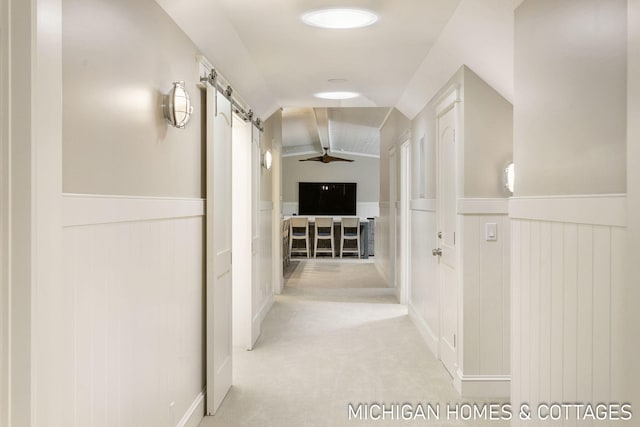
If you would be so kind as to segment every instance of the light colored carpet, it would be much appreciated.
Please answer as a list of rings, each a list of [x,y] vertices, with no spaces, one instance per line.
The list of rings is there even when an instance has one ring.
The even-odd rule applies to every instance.
[[[216,415],[205,418],[200,427],[297,427],[386,426],[508,426],[507,422],[456,422],[444,419],[430,421],[348,420],[348,405],[361,403],[400,404],[404,403],[441,405],[443,411],[447,404],[461,402],[453,388],[450,377],[439,361],[435,359],[407,315],[406,307],[398,304],[390,288],[345,288],[313,286],[313,281],[301,276],[297,279],[310,287],[287,287],[284,294],[276,297],[275,304],[263,324],[262,334],[253,351],[237,350],[234,354],[234,385]],[[360,264],[348,274],[370,276],[369,267]],[[334,277],[344,283],[356,284],[357,278]]]
[[[339,260],[324,260],[320,261],[312,260],[292,260],[286,269],[284,274],[285,280],[285,287],[294,288],[328,288],[332,289],[341,288],[386,288],[387,285],[375,266],[374,262],[346,262]]]

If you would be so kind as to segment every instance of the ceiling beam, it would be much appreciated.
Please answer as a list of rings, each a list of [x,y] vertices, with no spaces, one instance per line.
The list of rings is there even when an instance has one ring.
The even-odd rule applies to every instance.
[[[324,153],[324,147],[328,147],[330,152],[332,148],[329,128],[328,108],[313,108],[317,128],[321,145]]]

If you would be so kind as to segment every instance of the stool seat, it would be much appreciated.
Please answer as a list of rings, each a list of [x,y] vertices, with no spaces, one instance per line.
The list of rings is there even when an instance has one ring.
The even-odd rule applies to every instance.
[[[341,221],[341,238],[340,257],[342,258],[344,253],[357,253],[358,258],[360,258],[360,228],[359,217],[343,217]],[[345,247],[345,242],[350,241],[356,241],[356,247]]]
[[[290,237],[289,242],[290,246],[290,254],[295,252],[300,253],[305,253],[308,259],[310,257],[309,234],[309,225],[307,217],[293,217],[289,219],[290,229]],[[294,241],[304,242],[304,247],[294,247],[293,244]]]
[[[315,226],[316,234],[315,232],[314,253],[314,258],[316,258],[318,253],[331,253],[332,258],[336,257],[335,256],[334,243],[334,236],[333,217],[316,217]],[[329,247],[319,247],[318,242],[320,241],[329,241]]]

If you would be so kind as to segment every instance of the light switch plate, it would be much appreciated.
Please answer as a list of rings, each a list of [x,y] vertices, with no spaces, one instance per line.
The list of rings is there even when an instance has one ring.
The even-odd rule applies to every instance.
[[[497,239],[497,224],[495,223],[486,223],[485,226],[485,240],[488,241],[496,241]]]

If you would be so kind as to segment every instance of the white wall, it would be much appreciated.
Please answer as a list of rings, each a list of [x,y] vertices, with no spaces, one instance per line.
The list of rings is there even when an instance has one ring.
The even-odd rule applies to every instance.
[[[334,152],[335,156],[356,160],[352,162],[334,162],[327,164],[320,162],[301,162],[300,160],[315,156],[313,155],[287,156],[282,158],[282,192],[285,214],[297,213],[298,187],[298,182],[357,182],[357,215],[364,217],[377,216],[377,205],[379,201],[379,192],[380,160],[376,158],[347,155],[343,155]]]
[[[203,415],[202,396],[204,385],[204,290],[202,198],[204,169],[201,93],[197,87],[196,47],[153,0],[130,2],[123,0],[62,0],[63,104],[62,178],[64,192],[80,193],[79,199],[65,196],[64,247],[62,251],[65,282],[51,293],[61,295],[58,308],[64,313],[56,324],[57,331],[64,331],[58,342],[63,362],[56,368],[60,375],[69,376],[69,386],[57,386],[46,370],[41,370],[44,383],[58,388],[58,405],[44,404],[43,413],[60,413],[65,425],[85,426],[91,423],[172,426],[195,425]],[[185,80],[194,106],[194,115],[185,129],[171,128],[162,117],[162,96],[176,80]],[[56,420],[43,417],[41,422],[57,425]],[[87,218],[69,219],[84,213]]]
[[[400,168],[399,157],[399,146],[409,135],[411,124],[409,120],[401,113],[397,109],[393,109],[380,130],[380,160],[379,191],[380,203],[379,216],[376,220],[375,255],[375,261],[377,267],[391,287],[395,282],[395,272],[394,267],[399,260],[393,250],[397,226],[396,221],[397,217],[396,208],[400,193],[399,182],[399,172]],[[389,152],[394,146],[396,150],[395,162],[396,174],[396,185],[395,198],[390,190],[390,169]]]
[[[512,403],[562,400],[584,402],[627,402],[631,396],[624,388],[624,378],[630,375],[636,362],[625,361],[626,345],[636,334],[625,327],[627,317],[625,303],[630,297],[625,289],[628,267],[633,268],[628,254],[627,207],[626,188],[627,70],[626,1],[567,1],[563,2],[527,0],[515,12],[515,131],[516,197],[510,201],[510,215],[513,220],[512,297],[513,314],[512,341]],[[525,425],[541,425],[538,420]]]
[[[523,0],[462,0],[435,43],[407,86],[396,107],[408,117],[413,119],[447,82],[450,77],[463,65],[469,66],[485,81],[511,103],[513,98],[513,10]]]
[[[515,41],[515,106],[517,118],[514,131],[515,137],[516,191],[517,195],[601,194],[626,192],[626,184],[626,0],[614,0],[604,3],[598,0],[568,1],[541,0],[524,2],[516,11]]]
[[[195,59],[198,49],[153,0],[131,2],[124,0],[63,0],[64,25],[63,30],[64,87],[63,108],[63,149],[64,161],[63,190],[68,193],[112,194],[183,197],[201,197],[203,168],[201,134],[202,114],[200,90],[196,86],[197,77]],[[194,107],[194,113],[186,129],[176,129],[166,123],[160,107],[163,95],[179,80],[183,80]]]
[[[640,263],[635,262],[628,265],[628,283],[626,288],[623,325],[625,325],[624,340],[625,350],[621,353],[625,356],[621,365],[626,373],[623,394],[637,409],[640,404],[640,390],[637,386],[640,381],[640,368],[634,355],[640,351],[640,344],[635,325],[640,324],[640,310],[636,309],[636,302],[640,300]],[[637,161],[640,157],[640,120],[627,120],[627,187],[628,197],[627,201],[628,211],[627,215],[628,221],[629,259],[634,260],[640,259],[640,170],[637,166]],[[627,117],[640,117],[640,0],[628,0],[628,68]]]
[[[436,185],[437,179],[437,106],[452,88],[457,88],[461,102],[460,121],[456,133],[459,189],[457,210],[458,246],[460,261],[458,267],[460,297],[458,333],[459,349],[458,372],[455,379],[457,389],[467,396],[507,396],[510,370],[509,349],[509,254],[510,246],[506,196],[502,183],[502,170],[507,161],[511,159],[513,119],[511,104],[467,67],[463,65],[448,81],[411,123],[413,152],[423,154],[415,156],[413,166],[414,188],[411,206],[412,225],[411,300],[409,306],[410,314],[432,351],[438,355],[440,307],[437,259],[430,251],[438,246],[437,201]],[[486,242],[485,237],[485,223],[497,223],[497,241]]]
[[[272,220],[271,229],[272,234],[271,247],[266,253],[270,256],[272,265],[271,270],[273,292],[279,294],[284,284],[283,277],[282,250],[282,196],[282,114],[280,109],[264,122],[264,132],[261,137],[261,143],[264,144],[265,149],[270,148],[272,152],[273,162],[271,171],[263,171],[263,187],[261,191],[261,200],[266,203],[271,202],[271,216]],[[269,189],[264,188],[267,184],[272,188]]]

